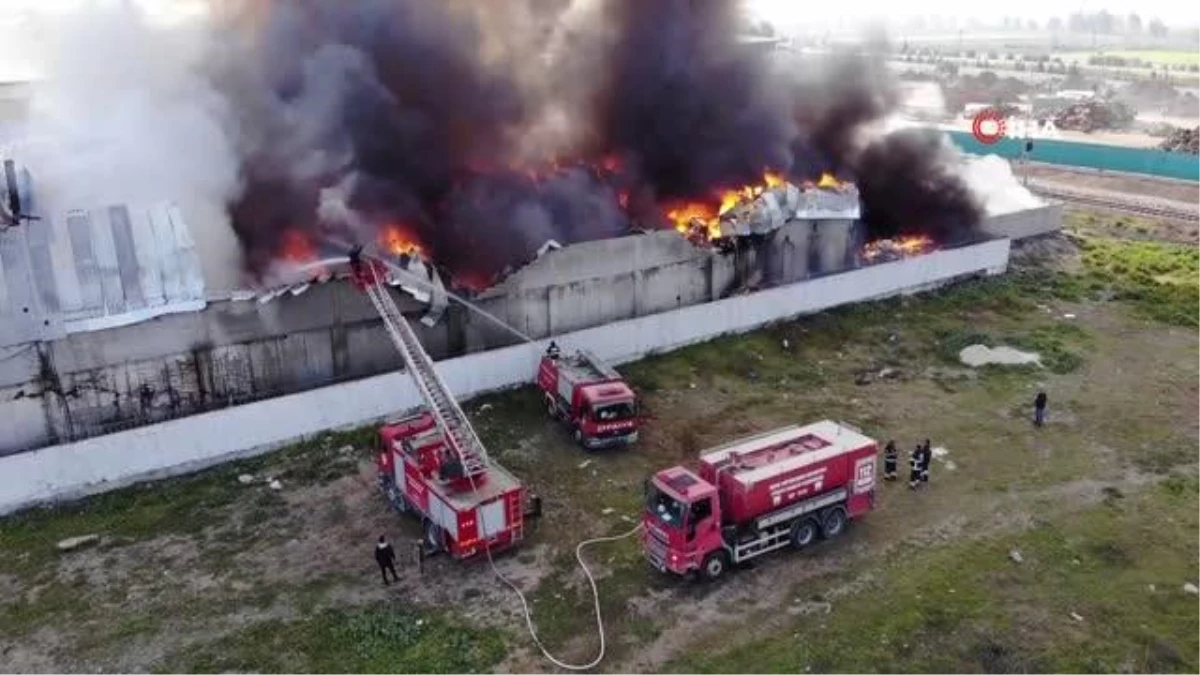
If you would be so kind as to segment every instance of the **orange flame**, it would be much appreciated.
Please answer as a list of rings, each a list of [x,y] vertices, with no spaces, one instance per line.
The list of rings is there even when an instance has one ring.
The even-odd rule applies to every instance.
[[[817,180],[816,186],[821,189],[838,189],[842,187],[842,183],[834,175],[827,173],[823,173],[818,181]]]
[[[280,257],[290,262],[301,263],[315,260],[317,256],[314,246],[305,233],[299,230],[286,230],[280,245]]]
[[[674,225],[676,230],[683,234],[702,233],[709,240],[721,237],[720,218],[738,206],[751,202],[762,195],[765,190],[784,184],[784,178],[779,174],[768,171],[764,173],[762,183],[723,190],[716,193],[714,203],[703,201],[689,201],[667,205],[667,217]]]
[[[927,235],[912,235],[893,239],[883,239],[870,242],[864,246],[863,257],[869,262],[877,262],[881,258],[902,259],[930,252],[935,248],[935,242]]]
[[[388,225],[381,229],[379,236],[379,245],[384,249],[394,255],[414,255],[424,257],[424,248],[416,241],[415,237],[409,236],[401,225]]]

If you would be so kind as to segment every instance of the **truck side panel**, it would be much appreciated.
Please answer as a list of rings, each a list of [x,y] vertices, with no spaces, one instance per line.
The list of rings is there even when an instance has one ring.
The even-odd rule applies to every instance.
[[[719,477],[720,491],[723,496],[722,506],[725,511],[725,521],[731,523],[746,523],[759,516],[847,485],[854,479],[856,468],[856,458],[875,455],[875,445],[868,445],[825,460],[808,465],[748,484],[743,483],[731,472],[721,472]],[[710,481],[717,476],[705,476],[702,469],[702,477]],[[873,487],[873,466],[872,462],[872,483]]]
[[[850,458],[853,463],[853,478],[850,485],[850,496],[847,501],[847,508],[848,516],[853,519],[863,515],[874,507],[874,492],[876,484],[877,466],[877,453],[874,445],[857,451]]]
[[[427,516],[447,533],[451,539],[459,540],[459,520],[457,512],[440,498],[435,495],[428,495],[429,510],[427,512]]]

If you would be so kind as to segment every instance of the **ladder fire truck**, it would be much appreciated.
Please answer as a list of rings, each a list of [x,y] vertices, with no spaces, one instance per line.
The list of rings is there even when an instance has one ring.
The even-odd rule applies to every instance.
[[[386,423],[379,429],[377,463],[381,488],[396,511],[413,513],[421,520],[426,551],[446,551],[457,559],[511,546],[523,538],[525,517],[537,515],[536,498],[531,511],[527,512],[527,491],[511,473],[488,459],[483,445],[397,305],[386,287],[387,270],[383,263],[356,250],[350,254],[351,278],[356,287],[368,295],[428,408],[420,413]]]

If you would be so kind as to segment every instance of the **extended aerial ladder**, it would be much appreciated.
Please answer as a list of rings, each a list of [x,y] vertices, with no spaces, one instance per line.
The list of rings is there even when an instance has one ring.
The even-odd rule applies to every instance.
[[[488,467],[486,450],[445,383],[437,373],[432,360],[422,346],[412,328],[400,311],[385,284],[386,270],[380,261],[363,257],[361,251],[353,251],[349,257],[354,284],[368,295],[403,361],[405,369],[410,373],[431,413],[435,423],[444,435],[462,470],[461,479],[471,486],[478,486],[486,480]]]

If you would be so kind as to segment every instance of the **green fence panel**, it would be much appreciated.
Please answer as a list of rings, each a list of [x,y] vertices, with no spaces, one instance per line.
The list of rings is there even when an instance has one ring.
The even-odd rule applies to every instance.
[[[1156,149],[1146,149],[1052,140],[1034,139],[1033,149],[1029,154],[1030,161],[1157,176],[1194,181],[1200,181],[1200,160],[1197,156],[1184,153],[1174,153]],[[993,154],[1007,158],[1019,158],[1024,145],[1024,140],[1007,138],[991,145],[982,144],[968,132],[946,131],[961,150],[973,154]]]

